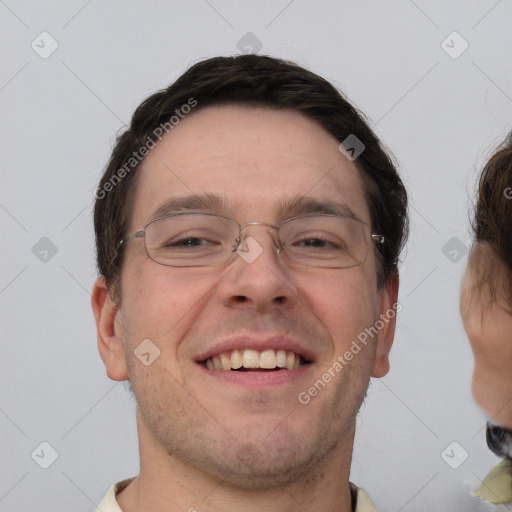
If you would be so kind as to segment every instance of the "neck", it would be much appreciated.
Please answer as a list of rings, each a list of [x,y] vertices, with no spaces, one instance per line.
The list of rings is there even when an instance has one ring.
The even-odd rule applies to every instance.
[[[321,510],[325,512],[352,512],[352,505],[349,483],[349,477],[354,435],[354,424],[328,456],[309,472],[307,476],[281,487],[258,489],[237,488],[224,482],[220,479],[197,469],[167,452],[152,438],[137,414],[140,457],[140,473],[127,488],[117,495],[117,500],[123,512],[219,512],[229,510],[236,510],[240,512],[255,512],[263,510],[270,512],[295,512],[298,508],[304,512],[311,512]]]

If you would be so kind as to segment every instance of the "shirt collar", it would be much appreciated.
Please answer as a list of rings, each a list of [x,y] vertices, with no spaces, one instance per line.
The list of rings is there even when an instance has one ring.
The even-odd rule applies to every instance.
[[[496,504],[512,503],[512,460],[508,459],[504,459],[490,471],[482,481],[480,485],[472,494],[486,502]]]
[[[108,492],[98,506],[95,512],[122,512],[116,499],[116,495],[129,485],[135,477],[132,477],[118,482],[111,486]],[[353,503],[355,500],[355,507],[354,512],[378,512],[375,506],[369,496],[364,489],[358,487],[350,482],[350,487]]]
[[[369,496],[365,490],[354,485],[355,484],[350,483],[351,492],[353,500],[355,503],[355,507],[354,512],[378,512],[377,509]]]

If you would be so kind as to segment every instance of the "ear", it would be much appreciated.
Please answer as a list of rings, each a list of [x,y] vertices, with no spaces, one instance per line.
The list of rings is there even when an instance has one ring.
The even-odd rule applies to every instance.
[[[124,332],[119,320],[120,311],[111,299],[107,289],[104,277],[100,277],[96,281],[94,285],[91,299],[91,303],[96,322],[98,350],[106,368],[107,374],[112,380],[121,381],[128,379],[128,373],[125,360],[124,351]]]
[[[379,317],[384,325],[379,331],[376,342],[376,350],[374,363],[372,373],[372,377],[380,378],[385,376],[389,371],[389,353],[393,344],[396,322],[397,311],[401,309],[397,303],[399,284],[399,277],[398,272],[393,272],[384,286],[380,293],[379,304]]]

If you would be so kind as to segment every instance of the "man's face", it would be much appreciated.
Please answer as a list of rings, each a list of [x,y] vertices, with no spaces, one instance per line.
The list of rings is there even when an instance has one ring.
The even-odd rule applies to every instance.
[[[370,375],[381,376],[387,372],[387,356],[393,335],[371,338],[338,372],[332,369],[339,356],[343,356],[364,329],[372,326],[397,298],[386,291],[377,292],[374,247],[362,265],[346,269],[315,268],[289,264],[274,248],[275,231],[264,226],[248,226],[244,234],[255,239],[264,251],[250,264],[237,255],[225,265],[214,267],[178,268],[159,265],[146,256],[143,238],[130,241],[125,247],[120,318],[128,375],[138,404],[139,435],[150,438],[168,453],[212,475],[242,485],[273,486],[303,475],[342,444],[350,453],[355,416],[364,397]],[[282,221],[277,206],[287,199],[302,196],[345,204],[368,226],[371,220],[358,168],[338,151],[338,142],[315,123],[296,112],[233,106],[204,107],[186,118],[149,153],[140,169],[129,232],[142,229],[152,218],[155,210],[169,199],[196,194],[222,194],[231,201],[231,208],[213,211],[242,223],[257,221],[275,225]],[[232,338],[242,347],[266,348],[292,346],[311,362],[297,370],[241,372],[206,369],[205,355],[233,349]],[[147,338],[160,350],[160,355],[147,367],[134,356],[134,350]],[[306,391],[330,369],[332,379],[306,405],[298,401],[298,394]]]

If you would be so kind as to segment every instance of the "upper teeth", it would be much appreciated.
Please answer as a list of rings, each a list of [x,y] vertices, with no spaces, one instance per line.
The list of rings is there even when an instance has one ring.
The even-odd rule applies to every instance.
[[[242,367],[249,369],[263,368],[264,369],[285,368],[288,370],[298,369],[301,365],[301,360],[300,356],[290,351],[269,349],[262,351],[258,351],[251,349],[240,350],[236,349],[230,352],[223,352],[206,360],[206,367],[211,370],[225,370],[238,369]]]

